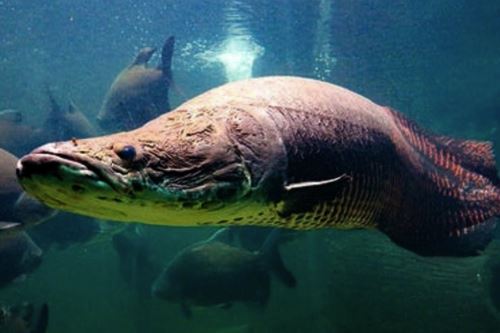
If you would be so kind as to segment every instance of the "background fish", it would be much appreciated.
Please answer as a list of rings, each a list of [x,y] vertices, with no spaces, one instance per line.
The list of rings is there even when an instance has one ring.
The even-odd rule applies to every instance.
[[[5,237],[0,238],[0,287],[4,287],[17,278],[25,274],[33,272],[42,263],[42,251],[32,240],[26,233],[23,232]]]
[[[184,313],[188,318],[191,314],[189,305],[210,306],[220,305],[229,306],[234,302],[245,302],[258,304],[262,306],[267,304],[270,294],[270,279],[269,272],[274,271],[284,284],[290,287],[294,287],[296,283],[295,278],[285,267],[277,248],[279,234],[276,229],[269,237],[259,253],[254,253],[246,250],[231,246],[212,238],[207,241],[195,244],[182,251],[172,260],[153,284],[152,291],[158,297],[173,302],[180,302]]]
[[[161,58],[160,62],[156,68],[148,68],[147,63],[155,51],[155,48],[142,48],[132,63],[118,74],[106,95],[101,108],[97,117],[100,126],[107,131],[129,130],[140,126],[163,113],[170,110],[168,92],[172,82],[172,73],[171,68],[172,56],[174,48],[174,37],[170,36],[165,42],[162,49]]]
[[[151,260],[152,252],[148,243],[148,239],[137,231],[135,226],[131,227],[119,233],[113,235],[112,240],[113,247],[117,253],[120,275],[129,286],[143,296],[147,297],[151,296],[151,285],[161,270],[161,266]]]
[[[19,112],[12,113],[10,110],[9,113],[0,118],[0,147],[16,154],[23,154],[37,146],[45,142],[46,141],[41,140],[40,131],[36,128],[23,122]]]
[[[44,137],[46,141],[60,141],[75,138],[79,139],[93,136],[97,134],[96,130],[89,120],[76,106],[73,101],[70,101],[66,110],[62,108],[51,89],[47,87],[47,93],[49,100],[50,110],[46,118],[42,129]]]

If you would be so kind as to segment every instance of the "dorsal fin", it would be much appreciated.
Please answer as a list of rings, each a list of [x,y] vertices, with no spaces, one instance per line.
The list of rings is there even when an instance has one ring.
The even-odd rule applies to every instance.
[[[174,36],[169,36],[171,37],[168,37],[164,44],[162,49],[161,60],[158,66],[158,68],[162,70],[162,71],[166,77],[171,78],[171,73],[172,55],[173,55],[175,39]]]
[[[146,65],[156,50],[156,48],[148,47],[144,47],[146,48],[142,48],[136,56],[134,60],[129,67],[135,66],[138,65]]]
[[[456,139],[445,136],[439,136],[427,132],[415,123],[405,117],[400,113],[394,110],[387,108],[393,116],[398,126],[404,135],[414,147],[440,166],[447,165],[449,161],[444,161],[447,159],[452,159],[463,168],[469,171],[480,175],[488,179],[496,186],[500,185],[500,180],[496,166],[492,145],[490,142],[485,142],[470,140],[464,140]]]

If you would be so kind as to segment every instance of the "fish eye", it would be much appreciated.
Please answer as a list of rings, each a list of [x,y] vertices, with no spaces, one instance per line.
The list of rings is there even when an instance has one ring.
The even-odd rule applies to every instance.
[[[115,149],[115,152],[122,160],[130,162],[134,161],[134,160],[136,156],[136,150],[134,146],[130,145],[124,145]]]

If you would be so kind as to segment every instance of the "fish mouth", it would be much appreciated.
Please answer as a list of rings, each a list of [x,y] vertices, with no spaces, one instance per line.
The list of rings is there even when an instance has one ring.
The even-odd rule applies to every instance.
[[[116,192],[126,193],[128,188],[127,183],[124,179],[112,171],[112,169],[104,163],[83,155],[58,152],[41,147],[20,159],[17,164],[16,170],[16,174],[22,186],[27,181],[47,177],[53,177],[62,182],[69,177],[84,183],[97,183],[108,186]]]

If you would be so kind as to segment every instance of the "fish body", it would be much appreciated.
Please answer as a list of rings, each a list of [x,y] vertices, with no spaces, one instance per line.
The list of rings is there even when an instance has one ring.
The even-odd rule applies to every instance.
[[[231,83],[204,93],[136,130],[80,141],[76,147],[72,142],[47,144],[23,158],[18,165],[18,177],[26,190],[53,207],[112,220],[183,226],[208,225],[257,225],[296,229],[339,228],[377,228],[401,246],[423,255],[473,255],[488,243],[494,226],[494,218],[500,214],[500,184],[490,143],[453,139],[428,133],[399,113],[348,90],[325,82],[295,77],[266,77]]]
[[[266,268],[261,264],[258,256],[250,252],[233,247],[221,242],[212,242],[207,244],[199,244],[183,251],[171,262],[166,270],[155,284],[154,289],[154,294],[162,298],[173,301],[181,301],[202,306],[212,306],[237,301],[246,301],[266,303],[269,296],[270,284],[269,275]]]
[[[100,125],[103,129],[111,131],[124,130],[129,130],[137,127],[165,112],[170,110],[168,92],[172,81],[171,62],[174,44],[174,37],[169,37],[166,41],[163,47],[160,63],[158,67],[154,68],[147,67],[147,63],[155,51],[153,48],[142,48],[132,63],[118,74],[108,91],[105,97],[97,118]]]
[[[151,258],[151,250],[148,243],[148,239],[144,236],[137,232],[136,228],[134,227],[122,231],[112,236],[112,244],[118,256],[119,271],[121,276],[126,283],[140,294],[147,297],[151,296],[151,285],[160,272],[161,267],[153,262]]]
[[[213,237],[206,241],[195,244],[183,250],[172,260],[155,281],[152,288],[153,294],[168,301],[180,303],[189,316],[189,305],[203,306],[230,305],[235,302],[243,302],[257,304],[263,306],[267,304],[270,294],[270,272],[273,271],[289,287],[295,286],[295,280],[292,274],[285,268],[277,248],[278,237],[274,234],[270,234],[259,252],[253,252],[227,244]]]

